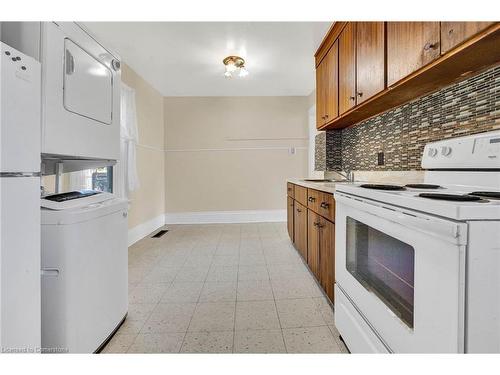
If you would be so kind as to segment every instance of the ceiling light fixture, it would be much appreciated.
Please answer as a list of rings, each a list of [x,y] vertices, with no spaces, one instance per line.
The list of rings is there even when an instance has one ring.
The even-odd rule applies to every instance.
[[[244,77],[248,75],[249,73],[247,69],[245,67],[245,60],[242,58],[238,56],[227,56],[223,61],[223,62],[225,66],[225,71],[224,76],[227,78],[232,78],[234,73],[235,75],[237,71],[238,73],[239,71],[239,77]]]

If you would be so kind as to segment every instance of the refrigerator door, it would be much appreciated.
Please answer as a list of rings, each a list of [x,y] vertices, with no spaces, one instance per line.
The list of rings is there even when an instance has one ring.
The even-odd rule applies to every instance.
[[[40,239],[40,219],[39,194],[40,178],[34,177],[4,178],[0,178],[0,345],[2,352],[17,351],[37,352],[41,344],[41,330]]]
[[[3,43],[0,43],[1,72],[0,89],[1,106],[0,131],[0,172],[40,172],[41,114],[40,86],[41,68],[39,62],[23,54]]]

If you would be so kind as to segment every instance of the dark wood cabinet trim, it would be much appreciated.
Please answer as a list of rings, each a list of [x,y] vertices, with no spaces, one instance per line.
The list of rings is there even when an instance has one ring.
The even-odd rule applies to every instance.
[[[341,21],[334,22],[325,36],[316,53],[315,54],[315,64],[317,68],[321,62],[335,42],[345,26],[349,22]]]

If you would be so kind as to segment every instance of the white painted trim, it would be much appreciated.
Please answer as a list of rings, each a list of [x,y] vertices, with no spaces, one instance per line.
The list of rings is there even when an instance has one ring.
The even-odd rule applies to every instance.
[[[254,210],[232,211],[216,211],[194,212],[166,213],[165,216],[165,224],[198,224],[221,223],[240,223],[263,222],[285,222],[286,220],[287,214],[285,209],[279,210]]]
[[[309,140],[308,145],[309,143],[308,160],[308,168],[309,176],[313,176],[315,169],[315,141],[316,135],[320,133],[316,127],[316,105],[311,106],[308,112],[308,126]]]
[[[148,221],[138,225],[128,230],[128,246],[132,245],[136,242],[153,232],[165,224],[165,215],[160,215]]]
[[[168,153],[189,152],[224,152],[245,151],[279,151],[281,150],[288,151],[292,148],[299,150],[308,150],[308,147],[300,146],[294,146],[290,147],[245,147],[241,148],[209,149],[168,149],[164,151]]]

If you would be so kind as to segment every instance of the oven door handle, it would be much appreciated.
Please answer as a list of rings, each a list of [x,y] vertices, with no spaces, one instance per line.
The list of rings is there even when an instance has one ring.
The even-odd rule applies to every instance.
[[[379,202],[366,200],[356,197],[349,196],[341,193],[335,193],[335,199],[337,204],[343,204],[350,206],[361,212],[367,213],[385,220],[435,236],[452,243],[459,245],[467,245],[467,225],[464,223],[459,223],[412,211],[393,206],[389,206]],[[337,210],[342,209],[337,205]]]

